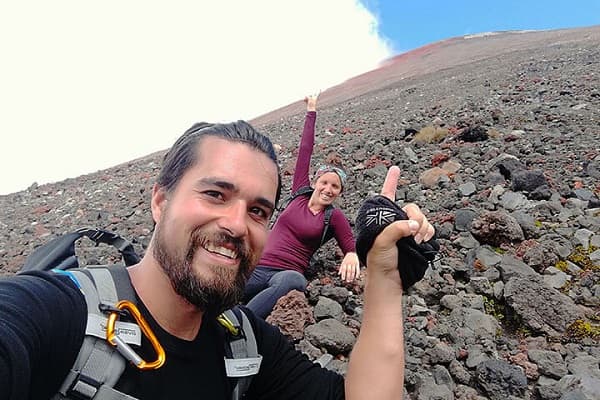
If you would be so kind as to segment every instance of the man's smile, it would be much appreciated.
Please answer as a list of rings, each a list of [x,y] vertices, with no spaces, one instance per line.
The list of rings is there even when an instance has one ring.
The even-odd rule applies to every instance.
[[[213,254],[214,254],[226,257],[232,260],[236,260],[238,258],[238,254],[237,251],[221,246],[216,245],[210,242],[208,242],[203,245],[204,249]]]

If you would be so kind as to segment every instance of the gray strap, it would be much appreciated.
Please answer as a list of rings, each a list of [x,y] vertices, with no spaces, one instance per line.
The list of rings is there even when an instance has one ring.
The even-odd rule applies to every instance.
[[[113,388],[103,384],[100,388],[94,400],[98,399],[99,400],[119,400],[123,399],[128,400],[137,400],[137,398],[128,395],[124,393],[118,391]]]
[[[118,391],[113,388],[122,374],[126,366],[126,361],[108,342],[90,335],[86,335],[76,361],[60,389],[58,398],[67,399],[71,393],[75,393],[77,398],[84,398],[96,400],[113,400],[124,399],[133,400],[134,398]],[[85,296],[88,310],[88,314],[94,314],[106,318],[99,309],[99,303],[115,304],[119,299],[113,278],[107,267],[101,268],[88,268],[86,271],[70,271],[76,277]]]
[[[242,358],[257,357],[258,353],[256,339],[253,329],[249,320],[244,312],[240,309],[238,309],[242,317],[242,321],[239,321],[237,314],[230,310],[224,312],[227,318],[242,329],[244,334],[237,339],[231,340],[230,345],[233,358]],[[245,377],[237,378],[236,384],[231,395],[233,400],[241,399],[242,395],[246,392],[250,385],[253,376],[249,376]]]
[[[137,304],[136,295],[135,291],[132,285],[127,269],[122,266],[118,265],[106,269],[111,273],[113,279],[112,280],[115,286],[117,295],[119,300],[128,300],[132,302]]]
[[[245,358],[258,356],[257,345],[255,335],[249,320],[244,312],[240,309],[238,309],[243,321],[239,321],[238,315],[230,309],[223,312],[224,315],[238,327],[242,330],[245,336],[241,336],[231,341],[230,344],[233,358]]]
[[[77,360],[63,384],[60,391],[65,395],[73,387],[78,387],[78,380],[88,381],[87,385],[91,386],[91,382],[96,382],[96,386],[103,383],[114,385],[119,378],[120,374],[114,377],[114,371],[124,370],[125,363],[121,356],[111,348],[109,344],[91,336],[86,336]],[[84,384],[81,389],[87,391]]]
[[[233,358],[248,358],[248,353],[246,345],[246,338],[241,335],[234,339],[229,342],[229,346],[231,350]],[[229,309],[222,313],[238,328],[243,330],[243,325],[239,320],[237,316],[233,311]],[[229,334],[228,337],[232,337]]]
[[[319,247],[323,245],[326,241],[326,239],[331,218],[334,208],[333,206],[329,205],[328,205],[325,210],[324,215],[324,225],[320,243]]]
[[[107,385],[114,386],[120,377],[125,367],[125,360],[108,342],[100,340],[94,339],[94,343],[89,357],[81,370],[82,375],[95,379],[96,381]]]
[[[244,312],[240,310],[242,317],[242,325],[244,332],[246,336],[246,341],[247,357],[254,357],[258,356],[258,352],[256,340],[252,327],[248,318]]]
[[[324,353],[320,358],[315,361],[315,363],[319,364],[320,366],[325,368],[333,359],[334,358],[333,355],[332,355],[328,353]]]
[[[128,395],[124,393],[118,391],[113,388],[106,385],[102,385],[95,393],[95,397],[92,399],[97,400],[139,400],[136,398]],[[55,400],[67,400],[71,398],[59,394],[52,399]]]
[[[112,276],[109,270],[105,267],[96,267],[92,268],[86,268],[92,276],[101,302],[107,304],[112,305],[116,304],[119,300],[116,287]]]
[[[98,307],[100,300],[98,293],[92,280],[87,274],[82,271],[74,270],[68,271],[73,274],[79,283],[81,289],[84,294],[86,301],[87,305],[88,313],[97,314],[101,314],[101,313]]]
[[[242,398],[242,394],[243,394],[241,386],[243,385],[244,378],[238,378],[238,379],[234,388],[232,392],[232,400],[237,400]]]

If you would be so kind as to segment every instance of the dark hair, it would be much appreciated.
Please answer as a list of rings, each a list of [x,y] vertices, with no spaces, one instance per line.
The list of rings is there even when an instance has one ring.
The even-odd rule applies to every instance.
[[[278,184],[275,204],[279,201],[282,183],[279,166],[273,145],[269,138],[259,132],[245,121],[239,121],[223,124],[215,124],[204,122],[196,123],[181,136],[164,156],[162,168],[157,179],[157,184],[168,192],[173,191],[186,171],[196,164],[198,155],[197,148],[202,138],[209,136],[215,136],[233,142],[243,143],[267,155],[276,164],[278,176]]]

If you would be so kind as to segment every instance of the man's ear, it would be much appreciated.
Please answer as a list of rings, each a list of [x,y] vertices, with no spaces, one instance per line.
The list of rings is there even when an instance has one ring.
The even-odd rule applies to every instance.
[[[165,188],[155,183],[152,190],[151,208],[153,220],[154,220],[155,224],[159,222],[166,206],[166,202],[168,201],[167,192]]]

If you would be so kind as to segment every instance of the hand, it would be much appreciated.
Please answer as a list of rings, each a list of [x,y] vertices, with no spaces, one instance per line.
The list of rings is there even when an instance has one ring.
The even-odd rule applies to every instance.
[[[348,252],[345,256],[342,262],[338,271],[338,275],[340,275],[342,280],[348,282],[352,282],[360,276],[360,265],[357,253],[352,252]]]
[[[398,251],[396,243],[399,239],[408,236],[413,235],[417,243],[431,239],[436,231],[432,226],[416,204],[409,204],[402,208],[406,213],[409,219],[396,221],[385,228],[377,237],[367,255],[367,270],[391,276],[400,281],[398,270]],[[395,200],[395,194],[398,180],[400,175],[400,171],[398,167],[394,166],[389,169],[381,191],[382,195],[393,201]]]
[[[317,100],[320,94],[320,91],[319,93],[306,96],[304,99],[305,104],[306,102],[307,108],[307,112],[312,111],[316,111]]]

